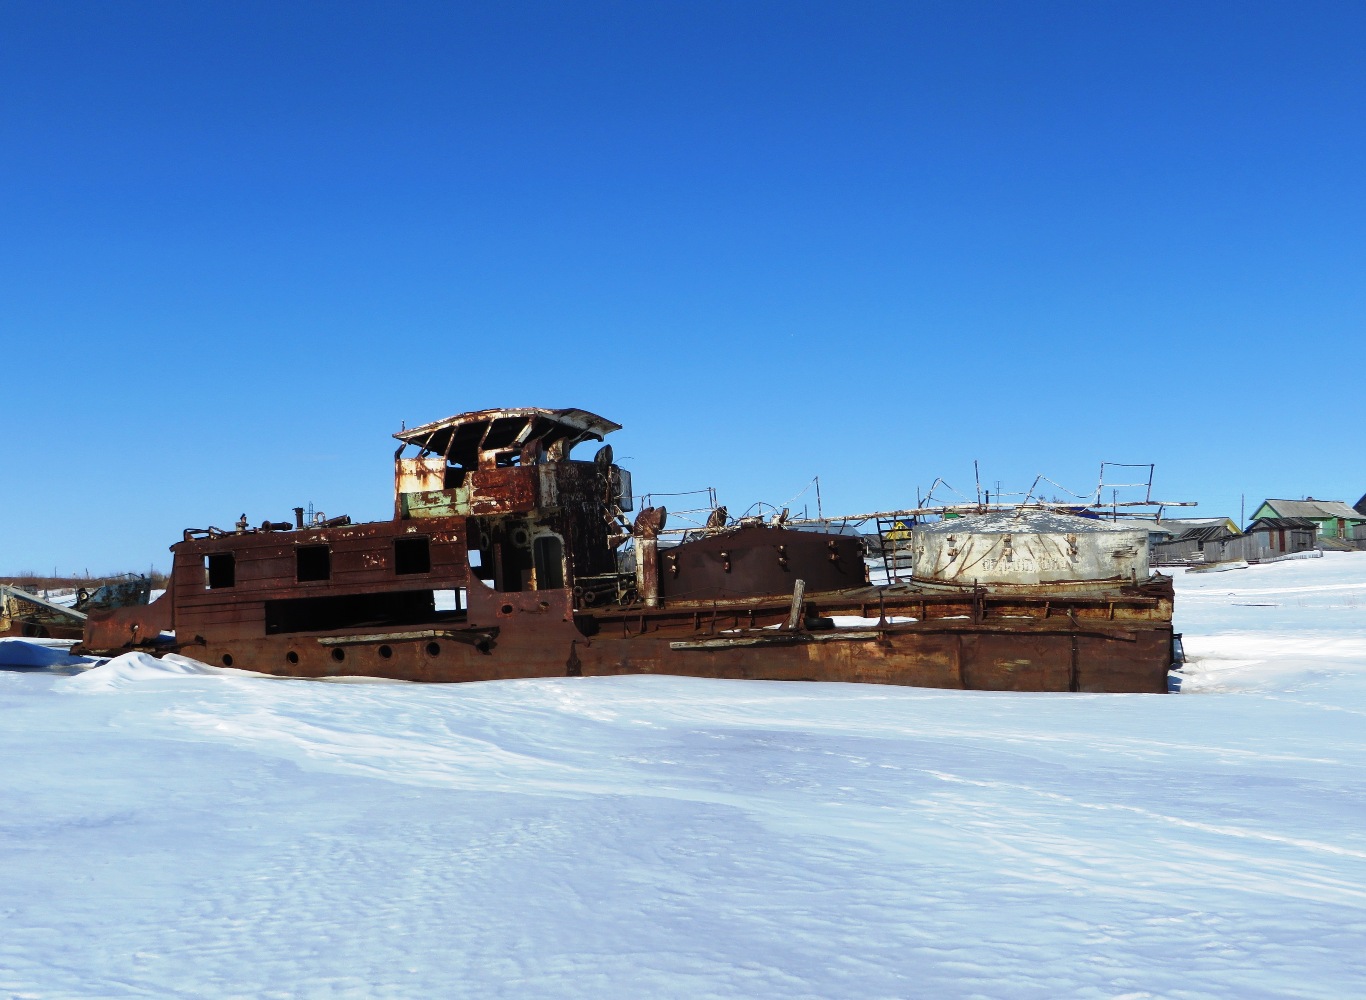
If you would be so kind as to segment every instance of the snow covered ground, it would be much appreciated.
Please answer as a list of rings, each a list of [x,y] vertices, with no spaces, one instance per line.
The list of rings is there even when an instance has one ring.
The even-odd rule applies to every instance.
[[[292,681],[130,655],[78,674],[58,650],[0,644],[0,660],[28,659],[27,669],[0,671],[0,997],[621,997],[1028,997],[1358,997],[1366,993],[1366,553],[1324,557],[1178,578],[1178,619],[1191,659],[1178,696],[1017,695],[648,677],[503,682],[454,686]]]

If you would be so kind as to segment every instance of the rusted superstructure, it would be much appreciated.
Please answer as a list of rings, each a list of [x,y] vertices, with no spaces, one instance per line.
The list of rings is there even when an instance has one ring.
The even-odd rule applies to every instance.
[[[292,521],[189,530],[175,546],[170,589],[152,605],[89,616],[83,649],[103,653],[178,650],[206,662],[282,675],[317,677],[357,675],[428,681],[645,673],[784,680],[854,681],[978,689],[1165,692],[1172,647],[1170,578],[1136,575],[998,587],[962,580],[870,585],[860,538],[750,519],[731,524],[723,514],[670,548],[661,539],[668,517],[663,507],[645,507],[631,523],[631,481],[605,444],[587,462],[570,457],[575,445],[601,440],[619,426],[586,411],[527,408],[468,413],[398,433],[392,520],[353,525],[346,517],[305,519],[299,507]]]

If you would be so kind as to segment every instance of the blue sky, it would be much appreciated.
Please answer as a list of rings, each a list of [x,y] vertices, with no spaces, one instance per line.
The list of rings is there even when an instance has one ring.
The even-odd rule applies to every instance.
[[[164,567],[182,527],[284,518],[297,503],[368,519],[390,514],[392,431],[464,410],[503,405],[580,406],[625,424],[613,446],[643,492],[716,487],[731,510],[788,499],[819,474],[827,512],[903,506],[938,477],[971,494],[975,459],[985,482],[1024,491],[1040,472],[1080,493],[1093,489],[1100,461],[1157,462],[1157,493],[1237,518],[1240,495],[1357,499],[1366,489],[1361,444],[1366,288],[1366,8],[1356,5],[1042,3],[82,4],[8,2],[0,6],[0,353],[7,432],[0,436],[0,573]]]

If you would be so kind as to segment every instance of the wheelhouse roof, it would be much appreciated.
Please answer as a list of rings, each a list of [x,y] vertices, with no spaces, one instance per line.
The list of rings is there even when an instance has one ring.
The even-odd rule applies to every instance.
[[[396,439],[419,448],[425,453],[441,454],[450,461],[463,466],[474,466],[480,452],[519,450],[537,442],[546,449],[561,443],[565,453],[584,440],[602,440],[606,434],[622,429],[620,425],[582,409],[511,408],[468,412],[395,433]]]

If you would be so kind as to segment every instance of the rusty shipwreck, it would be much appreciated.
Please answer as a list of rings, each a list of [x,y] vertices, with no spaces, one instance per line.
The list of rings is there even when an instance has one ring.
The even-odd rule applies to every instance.
[[[1026,691],[1166,692],[1172,659],[1172,586],[1169,577],[1149,575],[1145,532],[1053,510],[997,511],[933,521],[902,533],[914,550],[914,578],[872,586],[859,536],[754,518],[731,522],[722,511],[671,546],[663,507],[644,507],[632,520],[631,480],[604,444],[589,461],[571,457],[577,444],[601,440],[620,426],[584,410],[526,408],[467,413],[397,433],[393,519],[368,523],[296,514],[292,521],[188,530],[173,547],[173,571],[167,593],[149,605],[90,614],[80,650],[109,655],[131,650],[179,651],[205,662],[280,675],[314,677],[357,675],[424,681],[656,673],[721,678],[869,682],[934,687]]]
[[[79,588],[71,605],[59,604],[30,590],[7,584],[0,584],[0,638],[20,637],[30,638],[81,639],[83,634],[88,613],[149,603],[151,583],[145,576],[125,574],[103,583],[92,592],[84,587]]]

